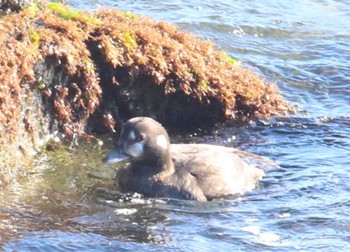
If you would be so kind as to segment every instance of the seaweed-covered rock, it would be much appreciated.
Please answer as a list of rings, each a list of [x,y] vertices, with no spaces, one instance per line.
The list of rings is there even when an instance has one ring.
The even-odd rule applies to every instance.
[[[282,98],[273,84],[266,84],[255,74],[248,70],[241,67],[239,63],[223,52],[215,48],[211,42],[198,39],[191,35],[180,31],[175,26],[162,22],[156,22],[144,17],[139,17],[126,13],[111,11],[102,11],[96,16],[104,25],[99,26],[94,29],[89,47],[100,73],[101,83],[104,90],[102,107],[104,111],[112,111],[117,109],[118,113],[124,117],[130,117],[140,115],[151,115],[168,126],[177,128],[212,127],[215,123],[234,118],[239,119],[257,116],[269,117],[273,115],[282,114],[288,110],[288,105]]]
[[[202,40],[181,31],[176,27],[165,22],[158,22],[126,12],[114,10],[104,10],[97,12],[85,12],[72,10],[58,3],[40,4],[36,3],[16,13],[11,13],[0,19],[0,113],[0,140],[1,150],[8,150],[12,153],[24,148],[24,142],[35,147],[38,140],[54,132],[59,132],[68,140],[87,131],[103,133],[115,130],[119,122],[136,115],[152,116],[171,128],[209,128],[219,122],[231,119],[240,120],[259,116],[268,117],[286,113],[290,108],[287,102],[282,98],[275,85],[266,83],[250,70],[245,69],[235,60],[223,52],[215,48],[211,42]]]

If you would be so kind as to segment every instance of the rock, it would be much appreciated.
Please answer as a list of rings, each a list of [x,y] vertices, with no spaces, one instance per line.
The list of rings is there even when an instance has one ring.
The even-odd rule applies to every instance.
[[[258,117],[266,118],[283,115],[291,111],[291,106],[282,98],[276,86],[265,82],[251,71],[243,68],[240,63],[221,51],[216,49],[211,42],[202,40],[181,31],[176,27],[165,22],[158,22],[126,12],[114,10],[104,10],[97,12],[87,12],[72,10],[59,3],[52,2],[47,4],[33,4],[17,13],[8,14],[0,19],[0,84],[0,149],[1,161],[8,169],[7,174],[21,170],[25,159],[31,160],[29,153],[35,153],[50,136],[59,137],[71,142],[77,135],[110,133],[119,128],[122,121],[135,116],[152,116],[169,128],[190,130],[200,128],[211,129],[215,124],[229,120],[243,121]]]

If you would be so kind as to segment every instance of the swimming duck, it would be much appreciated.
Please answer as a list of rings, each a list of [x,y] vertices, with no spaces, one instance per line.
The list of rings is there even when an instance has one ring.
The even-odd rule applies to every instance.
[[[123,127],[120,136],[117,147],[102,160],[106,163],[116,163],[128,159],[130,163],[118,170],[116,179],[122,192],[135,192],[140,193],[148,197],[161,197],[205,201],[232,195],[240,195],[254,189],[258,181],[263,177],[264,173],[262,170],[250,165],[241,159],[236,149],[227,147],[204,144],[170,144],[168,133],[162,125],[153,119],[148,117],[136,117],[127,121]]]

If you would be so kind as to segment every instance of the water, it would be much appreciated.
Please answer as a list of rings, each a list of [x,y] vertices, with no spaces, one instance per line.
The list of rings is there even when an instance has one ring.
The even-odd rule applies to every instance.
[[[112,182],[113,170],[98,161],[108,149],[108,144],[100,146],[97,141],[81,142],[79,147],[60,149],[42,156],[31,175],[15,184],[7,191],[0,192],[0,248],[5,251],[211,251],[350,251],[350,201],[348,196],[350,189],[350,104],[349,100],[350,24],[350,6],[346,0],[340,1],[327,0],[267,1],[171,1],[115,1],[104,0],[98,4],[149,16],[156,20],[166,20],[200,37],[214,41],[216,45],[268,80],[277,83],[286,99],[301,108],[301,113],[291,117],[258,122],[248,127],[219,129],[216,136],[197,136],[190,141],[224,144],[267,157],[277,162],[281,168],[269,170],[259,189],[242,197],[203,203],[162,199],[150,200],[133,195],[129,196],[121,195],[114,191]],[[68,1],[73,7],[81,9],[96,9],[95,1]],[[189,141],[188,137],[181,136],[175,140]]]

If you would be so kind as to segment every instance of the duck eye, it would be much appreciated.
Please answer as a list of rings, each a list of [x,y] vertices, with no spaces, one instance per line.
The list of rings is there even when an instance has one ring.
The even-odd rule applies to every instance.
[[[144,140],[145,139],[145,135],[144,134],[140,134],[136,137],[135,141],[139,142]]]

